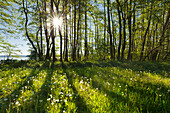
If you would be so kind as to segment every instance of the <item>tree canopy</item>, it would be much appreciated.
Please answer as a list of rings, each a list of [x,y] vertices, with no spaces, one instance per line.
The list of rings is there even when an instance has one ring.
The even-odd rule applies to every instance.
[[[158,60],[162,61],[169,59],[169,21],[170,11],[168,7],[168,0],[98,0],[4,0],[0,2],[1,11],[0,12],[1,29],[0,27],[0,41],[1,53],[3,48],[6,48],[6,45],[10,46],[10,44],[5,41],[5,37],[15,38],[14,33],[21,35],[29,41],[30,46],[39,59],[40,60],[51,60],[55,61],[57,59],[61,61],[90,60],[104,60],[108,59],[115,60],[127,60],[131,61],[142,60]]]

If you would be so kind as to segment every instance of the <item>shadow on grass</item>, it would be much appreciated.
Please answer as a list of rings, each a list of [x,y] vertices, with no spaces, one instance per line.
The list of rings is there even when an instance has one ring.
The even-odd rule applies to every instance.
[[[46,64],[50,62],[48,61],[49,62],[42,61],[38,61],[32,60],[28,61],[30,60],[22,60],[20,61],[19,61],[11,63],[0,64],[0,69],[4,70],[2,71],[9,70],[15,68],[38,68],[43,67],[40,65],[43,65],[45,67],[49,66]]]
[[[137,93],[137,95],[135,95],[140,97],[136,97],[140,100],[136,100],[132,102],[128,96],[127,97],[121,96],[123,95],[118,94],[115,92],[106,88],[101,82],[95,80],[94,75],[97,74],[97,70],[96,72],[93,70],[88,70],[90,74],[93,74],[89,76],[86,76],[87,72],[86,68],[83,68],[76,67],[72,68],[74,72],[75,72],[80,76],[89,78],[90,77],[92,78],[92,86],[93,88],[97,88],[102,92],[106,93],[110,100],[115,100],[118,102],[123,102],[125,106],[126,103],[131,111],[132,110],[136,107],[139,109],[139,112],[155,112],[155,113],[167,111],[169,112],[168,107],[169,109],[169,97],[167,94],[168,88],[163,86],[161,86],[163,88],[159,91],[161,92],[156,92],[162,94],[162,96],[157,102],[156,99],[156,93],[153,91],[148,91],[147,87],[151,88],[149,89],[155,89],[156,91],[156,88],[160,87],[160,85],[154,85],[151,83],[146,83],[145,86],[146,88],[144,89],[140,86],[136,86],[136,84],[133,86],[129,86],[127,87],[128,93]],[[129,84],[128,81],[121,81],[121,78],[118,82],[125,85],[125,84]],[[114,112],[115,103],[114,101],[110,101],[113,106],[111,106],[110,110],[111,108]],[[105,76],[102,76],[100,77],[101,81],[107,81]],[[113,74],[114,76],[118,76],[119,75]],[[104,71],[102,75],[106,74],[105,73]],[[111,84],[113,83],[112,81]],[[147,101],[146,99],[147,97]],[[109,78],[108,79],[109,81]]]
[[[145,61],[141,62],[137,61],[131,62],[125,61],[119,62],[121,61],[112,61],[104,62],[106,61],[90,62],[85,62],[81,61],[83,62],[75,62],[65,63],[66,66],[71,68],[80,67],[78,68],[89,67],[95,66],[102,67],[119,67],[125,69],[130,69],[134,71],[146,71],[154,74],[155,73],[159,74],[163,77],[170,78],[170,64],[164,62],[160,63],[162,62],[147,62]]]
[[[164,63],[158,62],[148,62],[144,61],[146,62],[118,62],[117,66],[118,65],[123,68],[129,68],[133,70],[134,71],[146,71],[148,72],[160,74],[162,77],[170,77],[170,76],[164,74],[166,73],[170,73],[170,64],[163,62]],[[113,65],[114,65],[114,62],[109,62]]]
[[[71,88],[72,88],[75,95],[77,95],[76,98],[74,97],[75,102],[77,109],[77,113],[91,113],[90,109],[87,107],[86,103],[83,98],[79,95],[77,90],[73,83],[73,79],[71,75],[70,76],[67,70],[67,68],[63,63],[63,72],[66,73],[67,79],[68,79],[68,83],[71,84]]]
[[[3,107],[1,107],[5,109],[2,111],[6,111],[6,109],[9,109],[9,104],[14,102],[19,98],[21,94],[21,90],[24,90],[26,85],[29,89],[29,86],[31,86],[33,82],[32,78],[31,80],[30,78],[36,75],[35,71],[37,70],[35,69],[33,69],[30,74],[26,79],[26,80],[23,81],[25,82],[20,82],[18,83],[19,87],[17,88],[8,95],[3,98],[3,99],[7,99],[7,103],[6,101],[4,106],[3,104]],[[28,82],[28,81],[30,81],[29,85]]]
[[[46,65],[46,64],[45,62],[42,66],[37,68],[38,67],[32,67],[32,70],[30,74],[28,75],[30,76],[25,76],[21,79],[25,79],[23,81],[18,83],[19,87],[18,85],[18,88],[17,88],[9,94],[3,98],[2,97],[2,101],[3,99],[7,99],[7,100],[3,106],[4,107],[0,107],[5,110],[1,110],[5,112],[7,108],[8,109],[9,109],[9,105],[17,100],[21,95],[22,91],[26,90],[24,89],[28,89],[28,90],[32,88],[33,82],[33,78],[32,80],[33,75],[35,78],[36,76],[40,71],[44,69],[44,65]],[[17,110],[15,109],[12,110],[15,112],[17,112]],[[16,83],[18,82],[13,82]],[[33,88],[32,90],[34,90]]]
[[[52,66],[51,64],[52,68],[50,68],[49,69],[50,65],[49,61],[47,64],[45,64],[48,68],[45,68],[47,70],[47,74],[44,82],[41,86],[41,87],[38,92],[34,94],[31,98],[34,99],[31,102],[27,103],[27,108],[25,108],[25,111],[30,112],[30,111],[38,113],[43,113],[47,112],[47,98],[50,98],[49,94],[50,95],[51,93],[51,81],[53,73],[53,63]]]
[[[148,83],[144,83],[144,87],[142,86],[138,86],[138,88],[135,84],[132,86],[128,85],[127,89],[128,89],[127,93],[129,94],[130,93],[137,93],[138,97],[137,97],[139,100],[135,102],[136,106],[141,106],[138,108],[142,111],[141,112],[145,113],[149,111],[150,112],[156,113],[165,112],[169,113],[170,111],[169,107],[170,103],[170,97],[168,93],[167,94],[168,88],[165,86],[164,86],[157,84]],[[128,82],[122,81],[119,82],[122,83],[128,84]],[[156,89],[159,88],[159,90]]]
[[[109,96],[108,100],[109,99],[111,104],[113,105],[110,106],[110,110],[115,108],[115,107],[114,103],[115,104],[113,100],[117,100],[118,102],[129,103],[127,104],[131,105],[134,103],[130,101],[129,98],[126,98],[119,94],[115,93],[115,92],[108,89],[100,82],[96,81],[93,76],[89,75],[91,76],[87,76],[85,75],[86,71],[84,68],[79,68],[79,69],[78,71],[75,67],[75,69],[72,69],[81,77],[93,78],[92,79],[92,86],[94,89],[98,88],[100,92],[102,92],[106,94],[107,94],[108,98]],[[106,78],[103,76],[99,78],[103,80],[106,81]],[[91,73],[95,74],[92,70],[91,72],[88,73],[90,73],[93,74]],[[119,76],[117,75],[115,74],[115,76]]]

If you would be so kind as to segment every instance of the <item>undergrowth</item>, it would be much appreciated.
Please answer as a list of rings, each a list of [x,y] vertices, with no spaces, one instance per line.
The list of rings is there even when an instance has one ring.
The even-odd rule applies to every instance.
[[[95,61],[91,62],[75,62],[63,63],[55,62],[57,63],[45,62],[24,61],[20,62],[17,62],[13,64],[0,64],[0,113],[21,112],[25,113],[28,112],[40,113],[47,112],[64,113],[62,112],[73,113],[117,113],[117,112],[122,113],[142,112],[144,113],[148,112],[157,113],[170,113],[170,70],[170,64],[163,62],[164,63],[158,62],[157,63],[151,62],[111,62],[113,61],[104,62],[100,61],[100,62]]]

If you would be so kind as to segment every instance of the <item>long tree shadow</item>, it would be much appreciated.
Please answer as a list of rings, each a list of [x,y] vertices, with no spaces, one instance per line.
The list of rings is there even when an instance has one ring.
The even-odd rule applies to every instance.
[[[170,76],[170,65],[167,63],[155,62],[157,63],[153,62],[137,62],[133,61],[135,62],[121,61],[122,62],[118,61],[99,61],[97,62],[72,62],[64,64],[72,68],[79,67],[81,68],[86,67],[98,66],[99,67],[119,67],[125,69],[130,69],[134,71],[146,71],[154,74],[155,73],[159,74],[163,77],[168,78],[170,77],[169,74]]]
[[[154,84],[150,82],[145,83],[141,86],[137,85],[136,86],[137,82],[141,82],[139,81],[137,81],[136,84],[132,85],[128,85],[130,84],[126,81],[120,80],[118,81],[122,84],[128,84],[127,88],[127,92],[128,94],[131,93],[137,93],[138,97],[140,101],[137,101],[135,102],[137,106],[140,106],[141,112],[155,112],[153,113],[165,112],[165,111],[169,113],[170,111],[169,107],[170,103],[170,95],[168,94],[167,93],[168,89],[169,88],[163,85],[158,84]],[[166,104],[165,102],[166,100]]]
[[[114,104],[112,100],[116,99],[118,102],[123,102],[129,104],[130,107],[132,104],[135,104],[128,99],[130,98],[126,98],[119,94],[115,93],[115,92],[108,89],[101,83],[95,80],[93,76],[93,75],[88,76],[84,75],[86,74],[86,70],[83,68],[79,68],[79,69],[78,71],[75,67],[75,69],[72,69],[81,77],[87,77],[88,79],[92,78],[92,86],[95,90],[96,88],[100,90],[100,92],[103,92],[110,98],[108,99],[113,98],[110,100],[111,104],[110,109],[113,109],[114,108]],[[103,80],[105,81],[106,79],[104,76],[99,78]],[[90,72],[88,73],[93,73],[94,75],[94,72]],[[119,76],[117,75],[115,74],[115,76]]]
[[[5,70],[7,70],[15,68],[20,68],[18,67],[24,68],[22,67],[32,68],[33,65],[30,65],[28,64],[32,61],[26,61],[21,60],[21,61],[14,62],[2,64],[0,64],[0,69]],[[34,68],[36,64],[37,65],[39,65],[35,63],[37,62],[33,62],[33,60],[31,64],[35,64],[34,66]]]
[[[124,69],[130,69],[134,71],[144,71],[149,72],[153,74],[155,74],[155,73],[160,75],[161,77],[166,78],[170,78],[170,65],[168,63],[154,62],[126,62],[128,61],[124,62],[115,62],[111,61],[106,64],[109,64],[111,66],[116,67],[120,67]],[[106,65],[105,63],[101,63],[101,65]]]
[[[134,101],[132,102],[128,96],[126,97],[123,96],[114,92],[114,91],[108,89],[101,83],[95,80],[94,76],[93,75],[97,74],[96,72],[91,69],[92,70],[88,70],[91,75],[90,76],[86,76],[87,72],[86,68],[73,68],[74,72],[75,72],[80,76],[90,78],[92,78],[92,86],[93,88],[97,88],[102,92],[106,93],[109,97],[110,99],[111,97],[113,101],[114,100],[116,99],[119,102],[123,102],[124,104],[128,104],[128,106],[134,108],[132,107],[136,107],[142,112],[151,112],[168,111],[169,103],[169,101],[167,101],[167,104],[161,105],[163,104],[158,102],[162,102],[163,98],[164,100],[169,99],[169,96],[167,96],[166,91],[168,91],[168,88],[162,86],[162,87],[161,91],[164,96],[162,96],[161,100],[156,103],[155,104],[156,95],[153,91],[149,92],[147,88],[146,89],[142,89],[139,85],[138,87],[133,86],[129,86],[127,87],[128,91],[128,93],[136,93],[138,94],[136,95],[141,97],[137,97],[141,101]],[[159,85],[154,85],[151,83],[147,83],[146,86],[151,86],[157,88],[161,86]],[[120,84],[124,84],[124,86],[129,83],[127,82],[129,81],[122,81],[120,78],[119,82]],[[101,80],[106,82],[107,81],[105,76],[99,76]],[[115,104],[112,100],[111,102],[112,105],[110,109],[113,109],[115,105],[113,104]],[[119,75],[113,74],[116,77]],[[146,98],[148,98],[148,100],[143,100]],[[150,98],[155,98],[152,100],[150,100]],[[106,73],[104,72],[103,72],[103,75]],[[110,78],[108,77],[107,79],[109,80]],[[150,104],[148,107],[148,103]],[[164,94],[163,92],[164,90]]]
[[[8,106],[9,108],[9,104],[14,102],[20,97],[21,93],[21,91],[24,91],[26,87],[30,88],[28,87],[31,86],[33,82],[34,81],[30,78],[37,75],[36,74],[40,71],[37,71],[35,74],[36,69],[33,69],[28,77],[25,77],[27,78],[23,81],[25,82],[20,82],[18,83],[19,87],[17,88],[9,94],[3,98],[2,97],[2,101],[3,99],[7,99],[8,100],[5,104],[4,106],[3,104],[4,111],[6,110],[4,109],[9,109]],[[30,81],[29,83],[27,82]],[[17,83],[16,81],[15,83]]]
[[[67,70],[67,65],[66,67],[63,63],[63,72],[66,73],[67,79],[68,79],[68,83],[71,84],[71,88],[72,88],[74,93],[76,97],[74,97],[76,106],[77,106],[77,113],[91,113],[90,109],[87,107],[86,103],[83,98],[79,95],[77,90],[73,83],[73,79],[72,75],[69,75],[69,72]]]
[[[31,77],[36,77],[39,72],[44,69],[44,65],[46,65],[46,63],[44,63],[41,67],[37,67],[36,65],[36,67],[32,67],[32,70],[28,76],[25,76],[20,79],[23,79],[23,81],[19,82],[15,82],[12,84],[18,83],[17,86],[18,84],[18,88],[17,88],[9,94],[6,96],[2,98],[2,100],[6,99],[9,101],[6,101],[2,108],[5,109],[1,111],[6,111],[6,109],[9,109],[9,105],[14,102],[21,96],[22,92],[24,92],[25,89],[30,90],[31,90],[33,83],[33,78]],[[16,110],[15,108],[14,111]]]
[[[49,94],[50,95],[51,93],[51,84],[52,86],[51,81],[54,69],[53,68],[53,63],[50,69],[49,66],[50,68],[50,64],[46,64],[46,66],[49,68],[46,68],[47,74],[44,82],[41,86],[41,87],[38,92],[34,94],[31,98],[33,98],[33,100],[32,101],[28,103],[27,108],[24,110],[30,112],[30,109],[32,109],[32,112],[40,113],[44,113],[47,112],[47,98],[50,98]]]

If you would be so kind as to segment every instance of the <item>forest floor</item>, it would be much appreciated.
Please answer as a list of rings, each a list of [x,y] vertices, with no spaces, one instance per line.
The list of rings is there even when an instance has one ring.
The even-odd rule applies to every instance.
[[[141,112],[145,113],[149,112],[156,113],[170,113],[170,62],[118,62],[114,62],[110,61],[106,62],[102,61],[85,62],[55,63],[46,62],[24,61],[14,63],[10,64],[0,64],[0,112],[3,113],[7,112],[40,113],[46,112],[63,113],[63,112],[70,113],[78,112],[79,113],[129,113],[135,112],[136,113]]]

